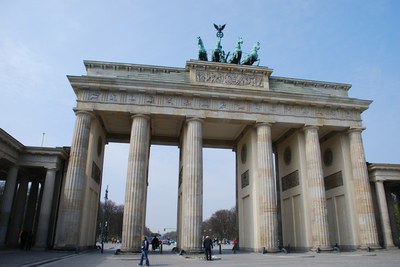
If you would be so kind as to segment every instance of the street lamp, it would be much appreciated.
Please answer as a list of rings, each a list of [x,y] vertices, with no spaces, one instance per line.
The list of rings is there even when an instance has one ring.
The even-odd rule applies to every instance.
[[[107,222],[105,220],[105,214],[107,210],[106,205],[107,205],[108,195],[108,184],[105,192],[105,196],[104,199],[105,199],[103,211],[102,225],[101,228],[101,253],[103,253],[104,247],[105,231],[107,231],[107,226],[108,228]]]

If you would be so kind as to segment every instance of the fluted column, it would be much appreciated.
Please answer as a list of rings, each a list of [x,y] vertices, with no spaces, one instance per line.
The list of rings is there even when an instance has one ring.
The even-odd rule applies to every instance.
[[[125,194],[125,203],[123,220],[122,239],[122,245],[121,249],[124,251],[140,251],[141,242],[141,238],[144,232],[146,210],[147,174],[150,140],[150,118],[145,115],[134,115],[133,118],[131,130],[129,155]]]
[[[375,247],[380,247],[378,239],[376,223],[374,213],[371,193],[367,168],[361,135],[362,129],[356,128],[349,130],[350,149],[351,157],[351,163],[353,174],[354,188],[356,203],[356,207],[358,215],[358,227],[360,235],[360,248]]]
[[[34,222],[36,210],[36,208],[38,197],[39,183],[40,182],[36,179],[31,182],[31,183],[28,200],[26,207],[25,216],[23,223],[23,229],[24,229],[29,233],[31,233],[33,229]]]
[[[10,224],[10,229],[8,232],[7,244],[10,246],[14,246],[17,245],[18,235],[19,234],[21,230],[25,230],[22,227],[23,220],[26,203],[28,188],[28,184],[29,182],[27,177],[24,177],[20,179],[18,190],[15,201],[15,205],[13,206],[12,217]]]
[[[45,181],[43,187],[43,193],[42,197],[41,204],[39,219],[36,236],[35,237],[35,247],[45,248],[47,247],[48,233],[49,226],[50,222],[51,210],[53,202],[54,187],[55,183],[56,174],[57,168],[48,168],[46,174]]]
[[[56,246],[75,249],[79,249],[79,237],[81,225],[83,204],[86,185],[86,166],[88,154],[88,149],[92,116],[92,113],[85,111],[76,111],[76,119],[73,139],[70,154],[68,167],[63,191],[62,206],[58,222],[59,223],[57,231]]]
[[[16,188],[17,181],[17,177],[19,166],[15,165],[10,168],[8,172],[2,200],[0,210],[0,246],[4,245],[6,240],[6,236],[8,228],[8,224],[10,217],[13,201],[14,196]]]
[[[182,208],[182,232],[184,236],[180,237],[181,243],[181,248],[189,252],[198,252],[202,251],[202,237],[201,228],[202,224],[203,202],[203,155],[202,148],[203,144],[202,139],[203,135],[202,126],[203,120],[199,118],[191,118],[186,121],[187,125],[187,129],[185,133],[185,139],[183,155],[184,159],[183,173]]]
[[[376,181],[375,185],[379,208],[382,227],[383,229],[384,246],[385,248],[389,248],[394,247],[393,239],[392,234],[389,215],[388,212],[385,190],[384,188],[383,181]]]
[[[312,215],[311,220],[312,242],[313,250],[319,249],[324,250],[330,250],[331,248],[329,237],[329,232],[325,191],[320,148],[318,133],[318,127],[314,126],[304,126],[305,138],[306,161],[308,189],[308,194],[310,199]]]
[[[259,206],[259,227],[260,231],[259,238],[261,247],[265,247],[268,252],[274,252],[278,251],[278,233],[277,212],[276,195],[274,179],[273,162],[273,156],[271,136],[271,125],[268,123],[257,124],[257,180],[256,185],[258,189],[258,200],[257,202]]]

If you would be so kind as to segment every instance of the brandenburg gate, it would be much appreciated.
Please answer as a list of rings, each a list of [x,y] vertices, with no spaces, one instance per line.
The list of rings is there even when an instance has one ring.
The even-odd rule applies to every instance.
[[[97,210],[100,196],[105,143],[114,142],[129,142],[129,155],[126,182],[122,242],[121,251],[139,251],[146,220],[146,208],[150,146],[154,144],[179,146],[180,152],[179,175],[176,179],[178,190],[177,245],[188,253],[202,251],[203,175],[203,147],[232,149],[236,154],[236,191],[240,248],[244,250],[273,252],[286,245],[299,250],[331,250],[336,243],[343,248],[380,247],[368,173],[361,134],[363,130],[361,115],[369,106],[371,101],[351,98],[347,95],[351,85],[272,76],[273,70],[266,67],[229,64],[191,60],[182,68],[90,61],[85,61],[87,76],[67,76],[78,98],[75,109],[76,122],[67,171],[62,189],[54,247],[68,249],[91,247],[95,243]]]

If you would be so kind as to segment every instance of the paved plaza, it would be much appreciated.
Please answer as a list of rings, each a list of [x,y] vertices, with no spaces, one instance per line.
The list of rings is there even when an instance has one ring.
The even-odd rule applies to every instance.
[[[165,246],[163,255],[157,252],[150,252],[149,258],[151,266],[298,266],[361,266],[365,267],[370,266],[378,266],[383,267],[396,266],[400,266],[400,249],[386,250],[381,250],[370,252],[359,251],[353,252],[331,253],[292,253],[288,254],[278,253],[274,254],[246,253],[241,252],[233,254],[228,246],[223,246],[220,255],[218,248],[214,248],[213,255],[214,260],[208,262],[203,260],[202,255],[190,256],[181,256],[171,253],[171,247]],[[116,247],[110,244],[105,246],[103,255],[99,250],[95,250],[78,253],[55,251],[44,251],[34,250],[30,251],[12,250],[0,250],[0,266],[4,267],[52,266],[68,267],[75,266],[101,266],[105,267],[112,266],[137,266],[140,258],[140,254],[123,254],[115,255]]]

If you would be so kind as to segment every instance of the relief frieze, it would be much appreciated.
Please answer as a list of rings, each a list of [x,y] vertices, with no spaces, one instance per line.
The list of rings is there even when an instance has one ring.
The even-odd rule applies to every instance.
[[[227,109],[227,105],[226,101],[219,101],[218,108],[220,110],[226,110]]]
[[[147,96],[145,102],[148,104],[154,104],[155,103],[155,99],[154,96],[150,95],[151,96]]]
[[[129,94],[127,98],[127,103],[136,103],[138,98],[138,96],[134,94]]]
[[[89,100],[92,101],[98,101],[99,99],[100,93],[98,92],[90,92],[89,95]]]
[[[200,107],[203,108],[210,108],[210,100],[206,99],[201,99],[200,102]]]
[[[264,81],[263,76],[259,75],[252,74],[248,74],[242,73],[244,74],[233,73],[208,71],[204,71],[196,70],[196,82],[209,83],[228,85],[239,86],[264,87],[263,82]]]
[[[260,112],[262,110],[262,106],[261,103],[253,103],[251,106],[251,111],[256,112]]]
[[[246,103],[245,103],[241,101],[235,101],[235,110],[240,111],[245,111],[246,109]]]
[[[141,92],[134,93],[122,92],[83,91],[81,95],[83,101],[90,102],[131,104],[138,105],[172,106],[178,108],[182,108],[201,109],[219,111],[245,112],[285,116],[319,118],[353,120],[360,120],[360,114],[355,111],[342,108],[328,107],[306,106],[293,104],[253,102],[246,100],[217,99],[197,97],[179,96],[148,94]]]
[[[108,101],[113,102],[119,102],[120,96],[119,94],[114,93],[110,93],[108,96]]]
[[[299,171],[297,170],[281,178],[282,188],[282,192],[300,185],[299,176]]]
[[[191,107],[192,106],[192,102],[193,102],[191,98],[184,97],[186,98],[182,99],[182,102],[183,106],[187,107]]]
[[[168,106],[169,105],[175,106],[175,99],[173,97],[169,96],[168,96],[166,97],[165,98],[165,102]]]

